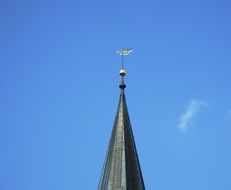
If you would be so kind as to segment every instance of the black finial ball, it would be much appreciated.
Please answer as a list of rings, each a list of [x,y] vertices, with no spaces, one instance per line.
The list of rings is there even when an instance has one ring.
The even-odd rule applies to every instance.
[[[125,89],[126,87],[126,85],[125,84],[121,84],[118,86],[122,89]]]
[[[122,80],[120,85],[118,86],[122,89],[125,89],[126,87],[125,83],[124,82],[123,78],[122,76]]]

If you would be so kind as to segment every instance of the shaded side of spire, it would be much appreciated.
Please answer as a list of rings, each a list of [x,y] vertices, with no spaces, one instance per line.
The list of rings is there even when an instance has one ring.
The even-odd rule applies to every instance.
[[[125,86],[123,79],[120,86],[121,90],[120,98],[118,107],[115,119],[111,137],[106,157],[102,174],[99,185],[98,190],[143,190],[145,189],[142,175],[137,153],[133,134],[130,122],[126,101],[124,90]]]

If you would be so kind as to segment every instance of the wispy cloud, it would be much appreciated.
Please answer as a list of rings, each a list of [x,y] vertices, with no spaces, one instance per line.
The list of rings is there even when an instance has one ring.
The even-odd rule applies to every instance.
[[[228,117],[231,117],[231,110],[228,110],[226,113],[227,118]]]
[[[195,117],[195,116],[200,110],[202,108],[207,106],[207,103],[203,101],[195,99],[194,99],[190,101],[189,105],[188,105],[186,110],[180,117],[179,125],[178,126],[181,130],[186,131],[190,123]]]
[[[228,110],[225,115],[224,120],[229,121],[231,120],[231,110]]]

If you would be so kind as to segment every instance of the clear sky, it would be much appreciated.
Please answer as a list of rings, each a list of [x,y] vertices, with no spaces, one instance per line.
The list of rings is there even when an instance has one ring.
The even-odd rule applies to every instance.
[[[97,189],[112,128],[119,97],[119,81],[120,57],[115,53],[120,47],[135,49],[124,62],[128,74],[126,78],[126,90],[127,102],[145,182],[147,190],[231,190],[231,100],[231,2],[227,0],[186,0],[120,1],[60,0],[54,1],[30,0],[26,1],[0,0],[0,190],[92,190]]]

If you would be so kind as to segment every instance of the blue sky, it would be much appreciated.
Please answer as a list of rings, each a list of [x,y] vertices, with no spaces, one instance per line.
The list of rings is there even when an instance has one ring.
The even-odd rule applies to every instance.
[[[119,98],[119,80],[120,58],[115,52],[122,47],[135,49],[124,62],[128,74],[126,78],[127,87],[126,91],[127,101],[145,183],[148,190],[231,190],[231,149],[231,89],[230,85],[231,57],[231,23],[230,0],[192,0],[122,1],[77,1],[23,1],[1,0],[0,5],[0,178],[0,190],[90,190],[97,189]]]

